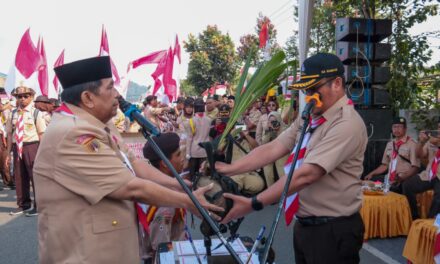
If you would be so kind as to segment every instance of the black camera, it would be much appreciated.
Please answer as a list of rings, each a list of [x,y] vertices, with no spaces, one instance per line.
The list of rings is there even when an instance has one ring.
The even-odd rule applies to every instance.
[[[278,120],[272,120],[271,123],[272,127],[275,128],[279,128],[281,124],[280,123]]]

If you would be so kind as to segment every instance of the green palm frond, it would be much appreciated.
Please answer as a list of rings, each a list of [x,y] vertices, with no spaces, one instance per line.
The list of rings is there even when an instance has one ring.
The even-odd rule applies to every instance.
[[[249,106],[259,98],[265,94],[269,88],[278,83],[278,79],[292,62],[284,62],[285,56],[284,51],[278,51],[271,59],[260,66],[253,75],[247,84],[245,90],[243,91],[244,82],[247,76],[250,63],[250,59],[247,60],[236,91],[236,101],[225,130],[220,138],[219,147],[224,146],[224,141],[226,137],[233,129],[237,121]]]

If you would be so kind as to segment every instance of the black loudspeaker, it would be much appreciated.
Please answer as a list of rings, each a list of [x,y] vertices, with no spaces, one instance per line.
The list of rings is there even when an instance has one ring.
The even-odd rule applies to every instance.
[[[376,106],[388,106],[391,104],[389,92],[385,89],[380,89],[374,88],[373,91],[372,104]]]
[[[364,121],[366,126],[368,135],[370,140],[384,140],[388,141],[391,136],[391,128],[392,124],[393,114],[391,109],[356,109]]]
[[[352,88],[347,88],[347,95],[353,102],[356,106],[370,106],[371,104],[371,91],[370,89]]]
[[[362,176],[366,176],[367,174],[375,169],[382,163],[382,159],[388,140],[369,140],[367,144],[367,147],[364,156],[364,163],[363,161],[364,170]]]
[[[387,83],[390,79],[391,78],[390,67],[385,66],[383,67],[374,67],[373,70],[373,76],[372,83],[379,84],[383,84]]]
[[[371,60],[374,58],[373,53],[372,47],[375,47],[372,45],[368,45],[365,43],[359,42],[357,45],[356,42],[337,42],[336,45],[336,54],[344,64],[348,64],[356,62],[356,56],[359,63],[363,64],[364,63],[366,59]],[[362,54],[358,52],[358,51],[362,52]],[[367,49],[370,47],[370,50]]]
[[[374,46],[374,56],[373,61],[380,62],[388,61],[391,57],[391,44],[387,43],[375,43]]]
[[[337,18],[336,23],[336,41],[344,41],[379,42],[391,35],[392,31],[392,24],[391,20],[383,19],[385,20],[376,19],[346,18]]]
[[[361,78],[365,83],[369,83],[372,75],[370,72],[369,67],[365,66],[361,66],[349,65],[351,66],[344,65],[344,74],[346,82],[346,83],[350,83],[357,78]]]

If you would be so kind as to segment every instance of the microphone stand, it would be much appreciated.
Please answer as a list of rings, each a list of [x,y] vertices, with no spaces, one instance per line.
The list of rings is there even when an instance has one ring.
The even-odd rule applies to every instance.
[[[157,132],[153,131],[147,131],[148,128],[142,127],[142,133],[152,147],[155,152],[170,170],[172,174],[177,180],[185,192],[189,197],[193,203],[204,219],[209,225],[221,242],[226,248],[236,262],[236,263],[243,264],[240,258],[226,239],[222,235],[218,226],[212,219],[209,215],[206,209],[202,207],[200,203],[195,197],[180,175],[177,172],[171,163],[159,147],[153,139],[152,141],[151,133],[158,134]],[[141,115],[134,106],[120,97],[119,100],[120,107],[126,116],[133,120],[132,115]]]
[[[302,114],[302,118],[304,121],[300,136],[295,153],[294,159],[290,168],[287,176],[285,185],[278,204],[278,208],[272,226],[265,244],[264,250],[261,258],[259,263],[265,264],[267,260],[270,248],[273,242],[274,237],[279,221],[283,207],[284,202],[286,198],[295,167],[297,162],[299,153],[305,134],[310,122],[310,113],[313,108],[315,103],[311,103],[314,105],[308,107],[304,110]]]

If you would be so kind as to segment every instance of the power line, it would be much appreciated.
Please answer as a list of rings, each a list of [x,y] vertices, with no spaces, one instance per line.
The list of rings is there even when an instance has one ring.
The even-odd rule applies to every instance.
[[[268,17],[270,17],[277,13],[279,11],[283,8],[288,4],[293,1],[291,0],[289,0],[286,2],[280,7],[275,11],[271,13]]]

